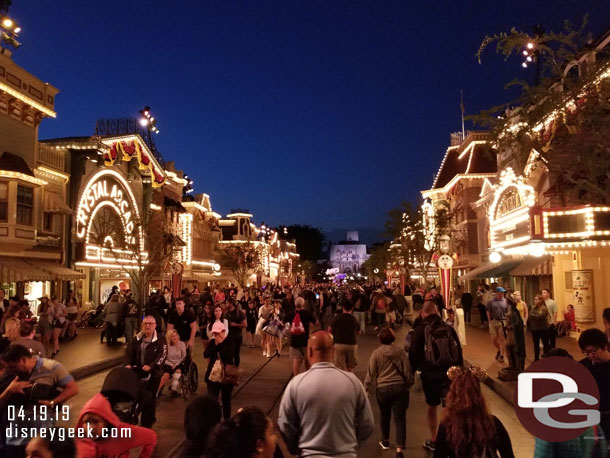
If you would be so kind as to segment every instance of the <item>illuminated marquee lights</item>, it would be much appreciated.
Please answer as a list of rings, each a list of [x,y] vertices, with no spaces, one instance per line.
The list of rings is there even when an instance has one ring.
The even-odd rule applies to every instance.
[[[135,228],[140,246],[140,251],[144,251],[144,241],[141,224],[136,227],[135,222],[141,220],[135,198],[127,182],[118,172],[108,169],[100,171],[93,176],[83,191],[78,206],[76,215],[76,233],[77,237],[89,243],[90,226],[96,212],[103,206],[111,206],[117,213],[121,219],[128,243],[134,242],[132,234]]]
[[[38,185],[45,185],[49,183],[42,179],[31,176],[20,172],[0,170],[0,178],[12,178],[17,179]]]
[[[610,212],[610,207],[585,207],[581,208],[568,210],[548,211],[543,211],[543,222],[545,237],[550,239],[557,238],[578,238],[594,236],[606,236],[610,235],[610,230],[595,230],[595,213],[606,213]],[[549,233],[549,216],[555,216],[578,215],[580,214],[584,214],[585,220],[585,231],[568,233]]]
[[[185,243],[185,245],[182,249],[182,260],[186,265],[190,265],[192,261],[192,227],[193,215],[189,213],[180,213],[180,218],[182,233],[182,239]]]
[[[524,183],[523,177],[516,177],[513,169],[509,167],[501,173],[499,186],[495,189],[493,200],[490,206],[488,214],[490,225],[490,245],[492,249],[504,247],[521,243],[530,240],[529,235],[499,242],[496,241],[496,236],[502,229],[506,229],[528,220],[529,208],[535,204],[535,192],[533,187]],[[513,209],[509,209],[508,212],[498,217],[496,216],[498,205],[502,199],[511,188],[515,190],[520,201],[521,206]]]
[[[38,166],[36,170],[37,171],[44,174],[47,174],[55,178],[58,178],[62,179],[66,184],[69,180],[70,176],[64,173],[62,173],[44,166]]]

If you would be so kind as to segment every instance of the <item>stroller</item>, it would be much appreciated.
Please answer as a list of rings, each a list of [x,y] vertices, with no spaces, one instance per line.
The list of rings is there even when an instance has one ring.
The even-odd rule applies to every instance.
[[[102,386],[101,394],[107,398],[111,406],[112,410],[119,418],[123,422],[136,425],[140,414],[140,406],[139,402],[143,388],[142,380],[133,370],[123,367],[119,367],[111,370],[107,375]]]

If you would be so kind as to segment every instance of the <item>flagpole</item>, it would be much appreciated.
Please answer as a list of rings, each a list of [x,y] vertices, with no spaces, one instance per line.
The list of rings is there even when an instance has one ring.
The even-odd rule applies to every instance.
[[[461,109],[461,113],[462,131],[462,141],[466,140],[465,139],[465,134],[464,115],[464,111],[463,94],[463,90],[461,90],[461,106],[460,104]]]

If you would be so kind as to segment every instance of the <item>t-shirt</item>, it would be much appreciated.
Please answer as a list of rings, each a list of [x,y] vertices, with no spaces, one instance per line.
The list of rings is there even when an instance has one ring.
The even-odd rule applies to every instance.
[[[58,387],[64,387],[73,380],[74,380],[72,376],[65,368],[62,364],[54,360],[37,357],[37,361],[29,378],[30,383],[38,383]]]
[[[507,304],[506,299],[502,298],[503,299],[492,298],[487,304],[486,309],[490,314],[492,320],[497,320],[501,321],[505,319],[505,317],[507,310]]]
[[[45,349],[42,343],[33,339],[27,338],[22,337],[12,342],[11,345],[20,345],[28,349],[32,355],[36,355],[44,358],[46,356]]]
[[[304,309],[299,311],[294,311],[289,314],[287,322],[292,323],[297,313],[299,313],[301,321],[305,330],[306,331],[302,334],[291,335],[290,340],[290,346],[295,348],[299,348],[306,347],[309,337],[309,329],[310,325],[316,323],[316,318],[307,310]]]
[[[244,328],[232,326],[231,327],[230,323],[242,323],[246,318],[245,313],[240,310],[236,308],[232,311],[228,311],[226,316],[229,323],[229,337],[240,337],[243,335],[242,330]]]
[[[190,340],[191,332],[191,323],[196,321],[194,314],[189,310],[185,309],[181,315],[178,314],[177,310],[173,309],[168,315],[168,323],[173,325],[175,330],[177,331],[181,341],[186,341]]]
[[[331,331],[334,337],[334,343],[338,344],[353,345],[357,344],[356,336],[359,329],[359,323],[350,313],[341,313],[334,318],[331,324]]]

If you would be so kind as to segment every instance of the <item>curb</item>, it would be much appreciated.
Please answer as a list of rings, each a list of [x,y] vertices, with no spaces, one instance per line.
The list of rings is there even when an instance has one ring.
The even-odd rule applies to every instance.
[[[497,375],[488,374],[488,376],[483,383],[485,383],[488,387],[502,398],[512,406],[514,403],[514,388],[510,386],[505,382],[502,381],[497,378]],[[464,364],[466,367],[477,366],[474,364],[468,359],[464,358]]]
[[[93,363],[88,365],[69,370],[70,374],[74,377],[75,380],[79,380],[87,377],[122,364],[125,362],[125,355],[120,355]]]

